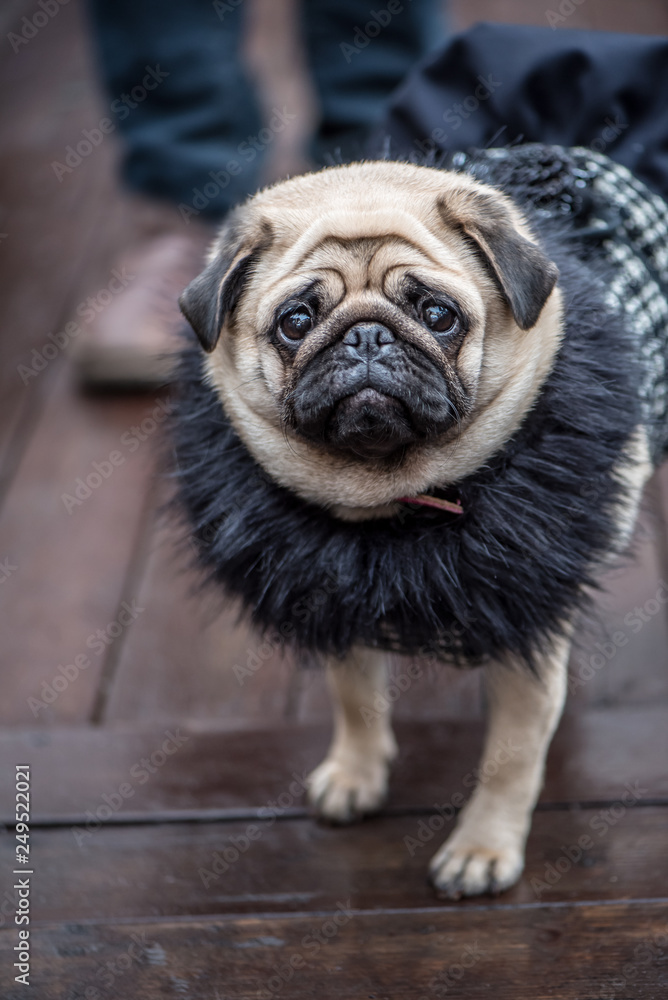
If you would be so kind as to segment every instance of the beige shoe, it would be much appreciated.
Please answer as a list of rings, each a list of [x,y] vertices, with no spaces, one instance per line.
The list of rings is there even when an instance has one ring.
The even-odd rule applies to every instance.
[[[156,389],[169,383],[173,373],[176,355],[182,343],[179,333],[185,322],[179,311],[178,296],[202,268],[206,241],[204,232],[192,237],[176,233],[155,236],[129,253],[113,267],[108,287],[86,300],[85,323],[76,354],[78,379],[85,388],[114,389]]]

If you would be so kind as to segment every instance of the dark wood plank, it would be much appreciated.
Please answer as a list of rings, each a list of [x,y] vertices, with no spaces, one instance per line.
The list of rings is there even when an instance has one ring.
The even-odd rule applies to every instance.
[[[174,998],[193,1000],[243,1000],[281,996],[296,1000],[340,997],[415,1000],[448,992],[475,1000],[493,995],[498,1000],[575,1000],[598,997],[658,1000],[668,989],[668,949],[665,902],[543,906],[516,909],[471,909],[465,913],[455,906],[409,914],[360,914],[348,908],[349,893],[343,884],[337,910],[304,916],[149,923],[71,925],[33,930],[32,984],[37,996],[59,1000],[85,997],[85,990],[98,987],[100,995],[111,1000]],[[0,934],[6,1000],[18,1000],[26,995],[25,987],[11,982],[7,974],[16,937],[11,930]]]
[[[576,707],[639,704],[655,704],[659,701],[668,701],[668,582],[661,556],[665,530],[661,509],[660,478],[657,474],[649,484],[631,548],[619,565],[605,575],[593,616],[577,636],[570,664],[572,706]]]
[[[140,605],[146,609],[124,645],[104,718],[109,723],[161,720],[166,724],[188,718],[210,720],[218,725],[258,724],[264,726],[280,721],[289,711],[294,668],[292,658],[283,655],[279,644],[267,645],[244,624],[237,624],[238,612],[236,607],[222,606],[218,594],[192,594],[197,588],[197,577],[184,569],[189,553],[178,553],[175,544],[182,531],[174,525],[161,522],[156,525],[152,553],[138,598]]]
[[[149,730],[73,727],[0,733],[0,820],[7,821],[14,764],[28,762],[32,768],[34,820],[76,822],[89,811],[95,813],[120,786],[129,783],[133,791],[116,810],[103,809],[110,821],[127,821],[134,818],[244,817],[256,815],[285,792],[291,808],[303,809],[301,796],[289,787],[319,762],[327,747],[328,733],[321,725],[227,732],[182,725]],[[617,802],[627,783],[641,782],[645,801],[668,801],[668,709],[652,708],[582,712],[564,720],[552,745],[541,802],[555,804]],[[390,806],[394,810],[434,808],[458,793],[467,795],[474,781],[482,740],[482,726],[474,723],[403,723],[397,726],[400,755],[392,776]],[[153,758],[151,774],[141,760]]]
[[[3,584],[0,620],[3,691],[0,721],[7,725],[81,721],[88,718],[105,659],[126,630],[113,623],[132,619],[120,608],[123,600],[132,604],[138,593],[123,593],[129,566],[138,543],[143,511],[153,479],[153,439],[140,440],[132,429],[149,416],[156,404],[145,398],[110,402],[81,399],[71,392],[67,369],[63,368],[40,425],[32,439],[10,489],[0,523],[0,552],[15,568]],[[92,476],[95,487],[76,496],[77,480]],[[76,657],[87,658],[89,665],[77,672]],[[95,635],[101,628],[106,633],[102,640]]]
[[[357,910],[443,908],[426,879],[428,862],[451,829],[451,821],[441,822],[437,814],[377,818],[351,827],[328,828],[307,819],[278,819],[268,811],[265,819],[245,822],[119,826],[87,830],[83,827],[36,829],[31,836],[32,858],[40,879],[35,880],[32,923],[286,912],[333,910],[344,888]],[[664,898],[668,884],[668,856],[665,850],[668,808],[643,807],[641,798],[637,807],[609,806],[594,810],[538,811],[527,846],[527,865],[519,885],[499,897],[462,901],[462,910],[483,905],[503,907],[536,903]],[[12,870],[13,840],[8,836],[0,841],[0,858],[6,871]]]
[[[3,92],[13,95],[0,116],[0,182],[3,211],[1,228],[7,235],[0,243],[0,295],[4,303],[0,323],[0,456],[2,477],[11,477],[33,424],[30,411],[40,405],[49,369],[55,362],[33,376],[21,376],[18,366],[33,366],[32,348],[51,353],[53,346],[47,335],[61,332],[86,282],[87,265],[91,256],[97,260],[96,247],[104,243],[108,227],[97,225],[101,212],[108,206],[116,153],[114,142],[104,143],[59,183],[51,165],[54,160],[62,160],[69,142],[81,139],[81,128],[99,122],[97,90],[90,85],[91,63],[82,20],[82,4],[70,3],[15,54],[5,40],[0,76]],[[22,27],[17,11],[17,23],[9,30]]]

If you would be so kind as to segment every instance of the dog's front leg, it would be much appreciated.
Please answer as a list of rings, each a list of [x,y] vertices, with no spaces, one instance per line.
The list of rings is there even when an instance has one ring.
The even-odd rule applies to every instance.
[[[487,669],[489,724],[476,789],[460,815],[454,831],[432,860],[429,873],[435,886],[452,898],[504,890],[517,881],[524,867],[524,850],[533,810],[542,785],[545,760],[550,741],[561,715],[565,698],[570,640],[556,643],[551,654],[539,659],[537,676],[522,666],[497,664]]]
[[[387,654],[371,649],[354,649],[343,662],[331,660],[327,666],[327,679],[334,710],[334,735],[327,757],[309,776],[309,799],[319,816],[331,822],[346,823],[377,810],[386,797],[390,763],[396,754],[396,745],[390,723],[389,701],[385,698]]]

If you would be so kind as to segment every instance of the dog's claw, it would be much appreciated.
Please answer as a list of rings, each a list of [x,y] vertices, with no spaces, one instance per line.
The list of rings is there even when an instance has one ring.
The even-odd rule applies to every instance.
[[[353,822],[368,814],[378,811],[386,797],[388,781],[388,762],[384,759],[369,759],[346,763],[332,756],[326,760],[309,775],[307,781],[309,802],[319,818],[329,823],[344,824]]]
[[[440,896],[454,900],[459,899],[464,896],[473,896],[487,893],[496,895],[506,890],[518,880],[523,867],[522,852],[511,848],[495,848],[479,846],[472,846],[450,847],[447,841],[432,860],[430,867],[430,880]]]
[[[495,896],[500,894],[503,890],[499,883],[496,874],[497,862],[496,857],[490,861],[488,868],[488,877],[489,893]]]

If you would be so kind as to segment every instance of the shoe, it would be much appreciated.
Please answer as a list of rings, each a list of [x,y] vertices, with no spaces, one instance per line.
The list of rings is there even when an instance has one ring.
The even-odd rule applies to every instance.
[[[79,310],[86,321],[75,359],[78,378],[84,389],[154,390],[168,385],[172,378],[176,357],[182,343],[179,333],[185,323],[178,306],[178,298],[183,290],[202,268],[206,244],[213,234],[198,233],[196,237],[164,233],[148,240],[117,261],[107,288],[89,297]]]

